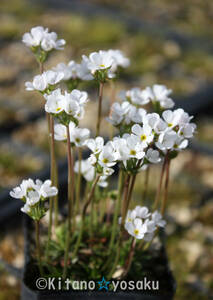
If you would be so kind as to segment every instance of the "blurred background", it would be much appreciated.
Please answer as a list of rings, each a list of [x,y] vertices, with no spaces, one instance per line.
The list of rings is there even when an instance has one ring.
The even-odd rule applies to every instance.
[[[43,109],[43,99],[37,93],[25,91],[24,82],[32,80],[33,76],[40,72],[32,54],[21,42],[22,35],[34,26],[41,25],[57,32],[60,38],[64,38],[68,42],[64,51],[57,51],[52,54],[45,67],[50,68],[63,61],[67,63],[72,59],[80,61],[82,55],[101,49],[120,49],[131,59],[131,66],[120,74],[120,78],[116,83],[116,94],[121,89],[127,89],[135,86],[143,87],[157,83],[166,85],[173,90],[174,99],[178,106],[184,107],[189,113],[194,115],[198,128],[196,136],[189,149],[180,154],[172,164],[168,214],[167,239],[168,253],[172,268],[178,284],[176,299],[213,299],[213,134],[213,0],[187,0],[183,1],[169,0],[113,0],[42,0],[0,0],[0,180],[0,257],[17,267],[23,267],[23,239],[21,221],[20,202],[10,198],[8,194],[10,188],[19,183],[22,178],[35,177],[47,179],[49,162],[47,132]],[[20,299],[20,282],[0,266],[0,300],[9,299]],[[90,82],[80,87],[88,90],[91,100],[87,107],[87,115],[81,126],[92,127],[96,105],[97,92]],[[105,90],[103,113],[108,115],[110,102],[113,92],[112,86],[108,84]],[[62,181],[66,163],[64,157],[65,149],[61,145],[57,147]],[[151,173],[150,196],[156,187],[155,175],[159,173],[159,168],[155,168]],[[101,133],[105,134],[109,130],[109,125],[103,120]],[[137,193],[141,193],[138,184]]]

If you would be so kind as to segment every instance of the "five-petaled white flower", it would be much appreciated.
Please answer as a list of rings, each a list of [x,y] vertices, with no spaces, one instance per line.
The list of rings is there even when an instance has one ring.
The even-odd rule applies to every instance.
[[[107,51],[103,51],[101,50],[98,52],[94,52],[89,55],[88,65],[87,63],[88,68],[91,72],[93,75],[96,71],[100,70],[104,70],[111,67],[113,63],[113,59],[111,55]]]
[[[136,218],[132,221],[134,222],[126,222],[125,224],[125,228],[131,236],[135,237],[137,239],[143,239],[146,232],[147,232],[147,228],[145,224],[143,224],[142,220],[138,218]]]

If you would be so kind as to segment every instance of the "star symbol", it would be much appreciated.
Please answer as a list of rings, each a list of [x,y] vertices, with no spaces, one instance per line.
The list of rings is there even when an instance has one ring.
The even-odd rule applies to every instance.
[[[110,284],[110,281],[106,281],[104,277],[102,277],[102,281],[98,281],[97,283],[99,284],[99,290],[105,289],[107,292],[109,288],[108,289],[108,284]]]

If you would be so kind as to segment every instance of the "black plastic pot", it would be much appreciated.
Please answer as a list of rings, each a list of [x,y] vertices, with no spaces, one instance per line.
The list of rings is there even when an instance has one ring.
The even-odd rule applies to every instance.
[[[118,300],[122,299],[131,300],[171,300],[174,296],[176,288],[176,282],[169,267],[168,259],[163,241],[159,249],[155,251],[155,261],[150,263],[150,272],[158,273],[157,275],[159,282],[159,290],[124,291],[120,290],[115,292],[109,291],[98,291],[98,284],[93,291],[79,291],[71,290],[67,291],[45,290],[38,290],[32,280],[36,282],[36,281],[40,276],[33,278],[32,275],[35,270],[35,265],[32,258],[31,251],[34,247],[33,230],[33,224],[31,220],[28,216],[24,216],[24,225],[25,247],[25,264],[23,274],[21,300],[51,300],[56,299],[61,300],[65,299],[80,300],[88,300],[86,299],[94,300],[99,299],[103,300],[108,299]],[[163,286],[163,292],[161,289],[161,283]],[[156,260],[159,263],[156,265]],[[143,278],[139,279],[143,281]],[[133,275],[134,277],[134,270]]]

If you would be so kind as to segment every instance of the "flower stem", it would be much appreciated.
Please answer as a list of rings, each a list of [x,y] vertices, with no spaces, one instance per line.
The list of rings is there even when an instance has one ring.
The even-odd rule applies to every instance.
[[[124,225],[126,214],[126,210],[128,198],[129,185],[131,176],[128,173],[127,176],[125,180],[124,187],[123,197],[122,212],[122,219],[121,228],[122,230]]]
[[[99,92],[98,107],[98,115],[96,127],[96,136],[98,136],[100,132],[101,117],[102,111],[102,102],[103,94],[104,82],[100,82],[99,88]]]
[[[84,204],[82,212],[82,216],[80,232],[78,236],[78,238],[74,249],[73,256],[74,257],[76,256],[79,248],[83,233],[85,222],[85,218],[87,209],[92,200],[93,196],[94,196],[95,188],[100,177],[100,175],[98,175],[94,181],[92,185],[92,187],[87,199],[86,203]]]
[[[127,202],[126,207],[125,215],[126,215],[131,201],[133,191],[134,187],[137,174],[134,174],[131,178],[130,186],[129,189]]]
[[[131,243],[130,250],[126,263],[125,268],[124,274],[123,272],[122,277],[123,279],[128,273],[131,267],[131,266],[133,259],[135,248],[136,244],[136,240],[137,239],[133,238]]]
[[[165,156],[164,160],[161,170],[160,179],[156,194],[155,199],[155,201],[153,207],[154,210],[157,209],[157,208],[159,204],[160,197],[162,185],[164,175],[166,163],[166,158]]]
[[[37,256],[38,264],[41,277],[42,275],[43,277],[43,269],[41,261],[41,257],[40,242],[40,221],[38,220],[35,221],[36,237],[36,248]]]
[[[167,202],[168,198],[168,192],[169,178],[170,164],[170,160],[167,156],[166,163],[166,176],[164,190],[164,197],[162,202],[161,211],[162,216],[164,215]]]
[[[54,120],[52,115],[48,114],[47,115],[47,120],[49,133],[50,151],[50,176],[52,184],[52,185],[56,185],[55,178],[56,169],[55,150],[54,131]],[[46,252],[46,256],[48,259],[49,248],[52,235],[52,231],[53,215],[53,202],[54,200],[56,205],[57,198],[53,197],[52,196],[49,200],[49,215],[48,234],[48,238]],[[55,215],[56,221],[57,219],[59,217]]]
[[[150,171],[150,167],[148,166],[145,173],[145,176],[144,189],[142,196],[142,201],[146,199],[148,190],[149,177]]]
[[[81,172],[82,156],[82,149],[80,148],[78,148],[78,159],[79,163],[78,168],[77,185],[76,188],[76,208],[75,215],[77,215],[79,211],[80,201],[81,184],[81,179],[82,177]]]
[[[111,250],[112,249],[115,238],[116,231],[118,220],[119,209],[120,207],[122,193],[123,183],[124,174],[122,170],[122,169],[119,170],[118,187],[118,196],[116,202],[115,210],[113,218],[113,224],[111,237],[109,245],[109,249]]]
[[[71,227],[71,222],[74,197],[74,179],[73,164],[71,148],[70,135],[69,126],[66,126],[67,132],[67,147],[68,167],[68,225],[66,237],[66,242],[65,249],[64,260],[63,279],[67,278],[66,277],[68,265],[69,247],[70,243]]]

